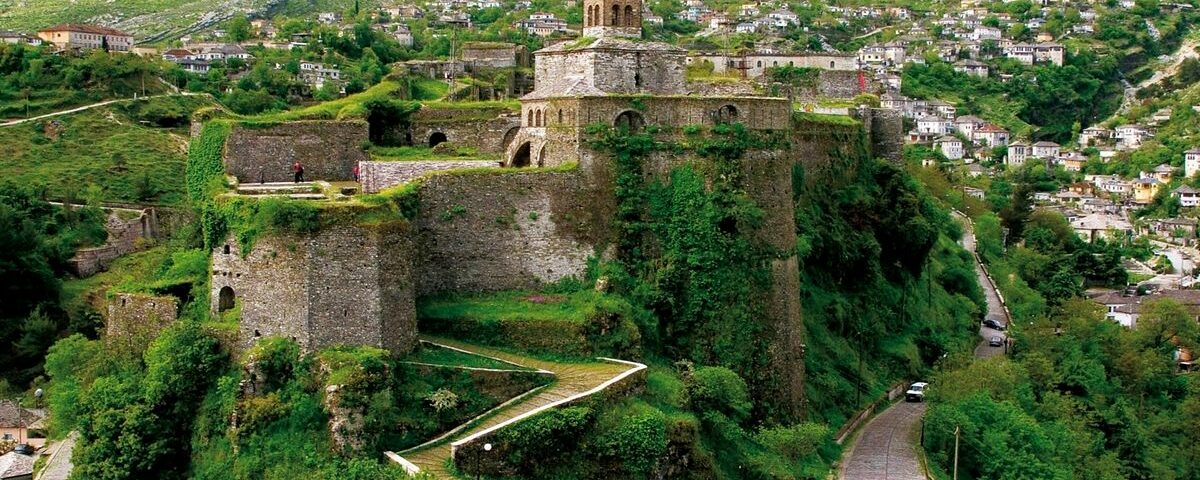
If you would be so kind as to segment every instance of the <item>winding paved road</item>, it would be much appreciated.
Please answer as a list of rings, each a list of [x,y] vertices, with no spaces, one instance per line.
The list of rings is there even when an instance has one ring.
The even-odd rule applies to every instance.
[[[927,479],[918,456],[919,442],[919,425],[926,408],[925,403],[914,403],[900,402],[883,411],[864,426],[845,456],[839,478],[843,480],[923,480]],[[1006,325],[1007,317],[1001,299],[976,256],[975,267],[979,282],[985,293],[987,304],[986,317]],[[1004,337],[1004,332],[985,327],[980,324],[980,342],[975,351],[976,358],[984,358],[1004,353],[1003,347],[990,347],[987,340],[993,336]],[[968,251],[975,252],[975,239],[971,222],[955,211],[956,216],[963,220],[964,232],[962,244]]]

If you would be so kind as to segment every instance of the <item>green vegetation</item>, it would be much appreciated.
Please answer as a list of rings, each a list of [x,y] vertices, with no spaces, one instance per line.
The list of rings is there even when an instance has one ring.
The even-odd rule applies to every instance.
[[[449,148],[432,148],[420,146],[374,147],[370,151],[372,160],[383,161],[415,161],[438,160],[467,160],[500,159],[495,155],[481,155],[474,148],[453,146],[445,143]]]
[[[202,97],[167,97],[111,105],[51,119],[0,128],[0,170],[5,171],[7,180],[32,185],[44,185],[48,196],[59,199],[92,199],[96,201],[141,202],[180,204],[184,201],[185,185],[181,173],[184,169],[188,119],[191,112],[210,102]]]
[[[98,208],[92,206],[69,208],[51,205],[43,200],[44,190],[4,183],[0,185],[0,282],[4,287],[0,289],[0,345],[11,346],[9,357],[0,368],[0,395],[22,390],[41,373],[43,360],[50,345],[63,333],[81,332],[94,335],[99,321],[93,316],[73,318],[60,301],[61,282],[76,248],[102,245],[108,237],[103,225],[107,216]]]
[[[955,358],[934,379],[927,400],[930,404],[925,423],[926,450],[933,465],[944,472],[951,468],[955,427],[961,430],[959,478],[1077,478],[1100,479],[1147,478],[1191,478],[1200,474],[1195,463],[1195,423],[1200,420],[1199,385],[1193,375],[1176,375],[1173,356],[1179,347],[1194,351],[1200,340],[1193,314],[1170,300],[1145,305],[1136,329],[1127,329],[1107,319],[1100,305],[1076,298],[1016,330],[1017,353],[1014,359],[1000,357],[976,362]]]
[[[110,55],[99,50],[85,56],[56,55],[49,47],[41,48],[18,44],[3,43],[0,47],[0,118],[18,118],[34,116],[110,99],[160,94],[166,92],[166,86],[156,80],[156,73],[162,68],[158,60],[135,55]]]
[[[634,311],[624,299],[592,290],[575,290],[578,286],[559,286],[565,293],[505,292],[464,296],[448,296],[423,299],[418,302],[419,330],[433,335],[445,335],[473,343],[512,348],[542,354],[587,357],[602,355],[625,358],[638,355],[640,336],[639,327],[633,323]]]

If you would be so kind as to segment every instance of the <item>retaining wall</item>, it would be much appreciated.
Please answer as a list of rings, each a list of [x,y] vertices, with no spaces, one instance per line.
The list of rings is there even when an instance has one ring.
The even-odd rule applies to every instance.
[[[430,160],[428,161],[368,161],[360,163],[360,181],[363,193],[376,193],[387,188],[408,182],[433,172],[467,168],[497,167],[499,162],[488,160]]]

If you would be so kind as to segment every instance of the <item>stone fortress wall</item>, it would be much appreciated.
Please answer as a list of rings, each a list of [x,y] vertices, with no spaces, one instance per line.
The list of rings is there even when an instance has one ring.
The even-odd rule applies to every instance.
[[[211,294],[213,312],[217,315],[240,304],[241,314],[239,338],[242,347],[249,347],[260,337],[277,336],[294,339],[306,352],[337,344],[373,345],[397,352],[411,351],[416,342],[415,306],[413,300],[412,255],[407,223],[398,222],[369,227],[342,225],[329,227],[308,235],[264,235],[257,239],[249,253],[243,257],[240,246],[232,235],[213,251]]]
[[[497,154],[505,151],[505,140],[513,137],[520,126],[520,119],[506,109],[467,110],[423,108],[411,116],[405,136],[412,145],[431,147],[442,142],[449,142],[457,146],[474,148],[479,154]]]
[[[115,293],[107,299],[104,315],[106,327],[105,332],[105,340],[110,344],[119,343],[133,349],[144,348],[160,331],[178,319],[179,299],[175,297],[135,293]]]
[[[225,148],[225,165],[227,173],[236,177],[240,183],[277,182],[288,182],[293,180],[292,163],[300,161],[305,170],[305,178],[332,181],[344,181],[353,179],[353,168],[356,163],[369,159],[364,149],[369,139],[369,127],[365,121],[299,121],[266,126],[253,126],[236,124],[227,140]]]

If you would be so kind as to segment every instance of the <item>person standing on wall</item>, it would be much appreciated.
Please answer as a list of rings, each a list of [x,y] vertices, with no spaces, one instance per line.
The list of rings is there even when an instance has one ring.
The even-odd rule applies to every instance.
[[[300,162],[296,161],[292,166],[292,168],[294,175],[294,183],[299,183],[304,181],[303,174],[304,176],[304,169]]]

